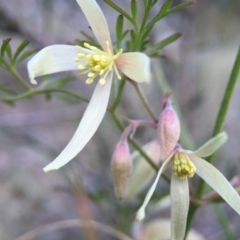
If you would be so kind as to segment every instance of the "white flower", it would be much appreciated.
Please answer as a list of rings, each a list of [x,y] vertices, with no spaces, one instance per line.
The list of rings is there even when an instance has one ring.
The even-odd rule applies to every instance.
[[[28,64],[28,70],[30,79],[33,84],[37,84],[35,77],[58,72],[72,70],[80,70],[80,75],[87,74],[86,84],[90,84],[97,78],[99,78],[99,83],[96,87],[88,106],[78,127],[73,137],[69,143],[59,156],[51,163],[44,168],[44,171],[48,171],[58,169],[74,158],[83,148],[88,142],[94,134],[99,126],[103,118],[106,111],[110,94],[113,72],[114,71],[118,79],[122,79],[118,71],[119,70],[128,77],[133,80],[139,82],[148,82],[150,79],[150,60],[145,54],[137,52],[122,53],[122,48],[115,54],[113,50],[109,30],[104,16],[99,6],[95,0],[76,0],[86,17],[96,38],[101,46],[103,50],[97,48],[86,43],[84,44],[85,48],[79,46],[59,45],[55,45],[47,47],[42,50],[31,59]]]
[[[149,201],[155,189],[162,172],[172,165],[172,170],[173,172],[171,180],[171,232],[173,240],[183,240],[185,233],[189,204],[189,189],[187,177],[192,177],[196,173],[216,191],[239,215],[240,213],[240,198],[238,194],[232,186],[222,174],[212,165],[200,157],[206,157],[211,155],[221,146],[226,142],[227,138],[226,133],[222,132],[210,140],[197,150],[193,152],[188,150],[185,150],[178,146],[169,156],[164,162],[159,170],[155,181],[146,196],[143,204],[137,214],[137,219],[140,220],[145,217],[145,208]]]

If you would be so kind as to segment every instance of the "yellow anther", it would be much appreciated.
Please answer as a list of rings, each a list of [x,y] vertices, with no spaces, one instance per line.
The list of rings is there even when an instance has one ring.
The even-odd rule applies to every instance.
[[[104,85],[106,81],[104,78],[101,78],[99,82],[100,85]]]
[[[101,57],[98,55],[94,55],[93,58],[94,61],[100,61]]]
[[[173,163],[172,170],[175,176],[177,176],[181,179],[185,179],[187,175],[189,178],[193,177],[196,171],[196,167],[195,166],[191,161],[189,157],[186,153],[182,152],[177,152],[174,157]]]
[[[100,76],[104,74],[104,70],[101,70],[99,73]]]
[[[96,76],[96,74],[92,72],[89,72],[88,75],[89,78],[92,78]]]
[[[99,84],[103,85],[106,81],[107,77],[109,73],[113,69],[118,79],[121,79],[121,77],[116,66],[115,61],[122,53],[122,49],[120,49],[115,56],[112,50],[111,43],[108,41],[105,42],[106,46],[106,51],[101,50],[94,46],[92,46],[88,43],[84,43],[84,47],[82,47],[80,46],[76,46],[80,51],[76,58],[73,59],[73,61],[80,62],[85,62],[77,67],[81,70],[81,71],[79,75],[82,75],[87,74],[88,78],[87,77],[86,83],[89,84],[93,82],[95,77],[100,76]],[[92,49],[92,53],[88,54],[84,54],[84,48]]]
[[[99,81],[99,84],[102,85],[104,85],[106,82],[105,76],[103,79],[102,77]]]
[[[92,60],[93,56],[94,55],[88,54],[86,57],[87,60]]]
[[[89,49],[93,50],[97,50],[97,47],[93,46],[90,46]]]
[[[97,72],[99,72],[101,70],[101,66],[99,65],[95,65],[97,66],[94,66],[93,70]]]
[[[84,65],[80,65],[77,67],[81,70],[87,69],[86,68],[86,66]]]
[[[101,56],[101,61],[106,62],[107,59],[106,56]]]
[[[89,78],[86,80],[86,84],[91,84],[93,82],[93,78]]]
[[[83,44],[86,48],[90,48],[91,45],[89,43],[85,43]]]
[[[77,55],[79,59],[84,59],[85,58],[85,54],[81,53]]]

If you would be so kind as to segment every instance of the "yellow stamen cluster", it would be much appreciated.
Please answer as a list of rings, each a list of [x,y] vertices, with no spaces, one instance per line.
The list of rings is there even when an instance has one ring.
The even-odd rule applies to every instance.
[[[114,55],[112,53],[109,42],[107,40],[106,43],[107,52],[105,52],[87,43],[84,43],[84,47],[92,51],[88,54],[80,53],[73,60],[81,63],[78,67],[80,71],[81,69],[80,75],[84,75],[87,74],[88,78],[87,78],[85,83],[90,84],[94,81],[95,77],[100,76],[100,78],[99,82],[101,85],[105,84],[107,75],[112,69],[113,68],[116,74],[118,79],[122,79],[118,71],[114,61],[122,54],[122,49],[120,49],[118,53]],[[79,46],[75,46],[84,53],[87,50]]]
[[[187,175],[189,178],[193,177],[196,171],[196,167],[195,166],[191,161],[186,153],[181,152],[177,152],[174,157],[173,162],[172,170],[173,170],[174,175],[179,177],[181,179],[185,179]]]

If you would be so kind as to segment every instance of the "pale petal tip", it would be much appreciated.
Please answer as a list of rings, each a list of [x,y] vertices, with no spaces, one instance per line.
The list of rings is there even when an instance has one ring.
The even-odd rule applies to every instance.
[[[227,141],[228,137],[227,133],[224,131],[220,133],[219,132],[219,136],[225,141]]]
[[[57,170],[59,168],[57,167],[52,166],[52,164],[50,164],[48,165],[47,166],[43,168],[43,171],[46,173],[53,170]]]
[[[140,208],[137,213],[136,219],[139,221],[143,220],[145,217],[145,210],[141,208]]]
[[[30,78],[30,82],[35,85],[37,84],[37,82],[34,78]]]

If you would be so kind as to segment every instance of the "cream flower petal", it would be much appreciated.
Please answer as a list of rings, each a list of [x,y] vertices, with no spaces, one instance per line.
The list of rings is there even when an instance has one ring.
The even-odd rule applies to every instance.
[[[76,156],[84,147],[92,137],[96,131],[100,124],[103,118],[106,111],[110,94],[111,85],[112,81],[112,73],[110,72],[106,79],[106,83],[103,85],[98,84],[96,87],[92,97],[85,112],[79,125],[74,135],[69,143],[57,158],[43,169],[45,172],[58,169],[66,164]]]
[[[155,173],[154,169],[150,166],[148,162],[145,161],[138,151],[135,151],[132,155],[133,169],[130,180],[128,184],[126,195],[125,199],[130,199],[137,195],[153,178],[155,174]],[[157,140],[150,142],[143,146],[143,149],[146,153],[154,162],[156,164],[160,163],[160,146]]]
[[[93,32],[98,41],[104,50],[107,51],[106,45],[106,41],[110,42],[110,47],[112,50],[111,40],[109,31],[107,23],[102,11],[99,6],[95,0],[76,0],[79,5],[88,21]]]
[[[156,240],[171,239],[171,223],[170,219],[157,218],[152,220],[145,223],[141,226],[140,230],[136,231],[135,235],[136,235],[134,239],[143,240]],[[204,240],[204,237],[199,233],[193,229],[190,229],[189,234],[188,232],[187,240]],[[139,226],[135,224],[134,228],[140,227]]]
[[[157,176],[154,182],[148,192],[141,207],[140,208],[137,213],[136,219],[140,221],[145,217],[145,209],[153,194],[155,190],[160,177],[163,171],[164,172],[166,170],[170,163],[171,159],[173,155],[173,153],[169,158],[164,161],[161,167],[158,172]]]
[[[206,157],[211,155],[224,144],[227,140],[227,134],[224,132],[222,132],[216,135],[216,136],[212,138],[203,145],[200,148],[193,152],[194,155],[200,157]]]
[[[150,68],[150,60],[148,56],[142,53],[136,52],[131,52],[127,53],[124,53],[119,56],[115,61],[117,68],[121,70],[126,76],[133,80],[137,82],[149,82],[151,77]]]
[[[177,177],[173,174],[172,173],[171,184],[171,206],[172,204],[171,211],[171,231],[172,239],[175,240],[183,240],[185,235],[186,225],[189,206],[189,194],[188,179],[186,178],[183,180]]]
[[[78,70],[78,67],[79,63],[73,61],[73,59],[77,57],[77,56],[80,52],[88,54],[93,52],[84,48],[81,52],[78,48],[74,47],[76,46],[62,45],[53,45],[47,47],[43,49],[39,52],[29,61],[27,66],[30,80],[33,84],[37,83],[35,79],[35,77],[58,72],[73,70]]]
[[[196,167],[196,171],[199,176],[217,192],[239,215],[240,213],[240,198],[237,192],[236,191],[223,175],[212,165],[206,161],[193,155],[189,155],[190,158]]]

